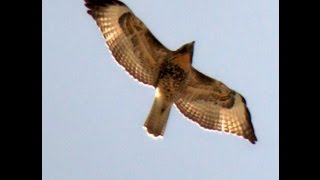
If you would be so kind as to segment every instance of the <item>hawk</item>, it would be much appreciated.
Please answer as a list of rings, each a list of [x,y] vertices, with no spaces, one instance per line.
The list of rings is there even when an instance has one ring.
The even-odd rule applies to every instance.
[[[144,127],[149,135],[156,137],[163,137],[171,108],[174,103],[178,110],[185,116],[207,130],[213,130],[233,134],[248,140],[253,144],[257,141],[248,108],[247,108],[245,99],[238,93],[219,81],[209,77],[195,69],[192,65],[194,41],[185,45],[174,51],[168,49],[159,41],[156,38],[140,19],[122,2],[117,0],[85,0],[85,5],[88,9],[88,14],[92,16],[102,33],[106,42],[106,44],[117,63],[121,66],[135,79],[145,84],[156,88],[156,95],[150,112],[144,124]]]

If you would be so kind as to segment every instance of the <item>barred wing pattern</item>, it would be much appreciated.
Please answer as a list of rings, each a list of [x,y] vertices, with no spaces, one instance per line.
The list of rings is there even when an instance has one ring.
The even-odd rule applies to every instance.
[[[155,87],[160,65],[164,58],[171,54],[171,51],[165,47],[155,38],[142,21],[139,20],[125,4],[119,1],[111,0],[87,0],[85,5],[89,8],[88,13],[93,17],[100,29],[106,41],[106,43],[115,59],[129,74],[139,81],[152,86]]]
[[[249,140],[253,144],[257,141],[251,121],[250,114],[246,105],[245,99],[238,93],[230,89],[224,84],[205,75],[193,68],[188,80],[187,86],[177,97],[175,103],[180,112],[190,119],[198,124],[202,127],[209,130],[217,130],[237,135]]]

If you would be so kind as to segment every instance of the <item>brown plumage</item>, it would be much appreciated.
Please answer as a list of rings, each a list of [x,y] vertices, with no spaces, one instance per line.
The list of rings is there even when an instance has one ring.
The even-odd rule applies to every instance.
[[[252,143],[257,141],[251,121],[250,114],[244,99],[240,94],[229,88],[221,82],[213,79],[203,74],[191,66],[192,61],[194,42],[189,43],[184,45],[176,51],[172,51],[168,49],[159,42],[148,29],[133,13],[124,3],[116,0],[85,0],[88,9],[88,13],[93,17],[104,36],[107,45],[111,53],[115,59],[132,77],[145,84],[152,86],[156,88],[156,96],[152,107],[144,126],[149,134],[155,137],[160,137],[164,134],[170,111],[174,103],[181,113],[205,129],[225,132],[240,136],[247,139]]]

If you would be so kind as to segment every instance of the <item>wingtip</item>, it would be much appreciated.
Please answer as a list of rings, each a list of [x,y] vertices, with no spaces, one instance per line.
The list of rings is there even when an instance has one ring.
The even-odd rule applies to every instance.
[[[248,136],[243,137],[248,140],[250,143],[255,144],[256,144],[256,143],[258,140],[253,131],[253,134],[251,134]]]
[[[256,137],[252,138],[254,139],[248,139],[252,144],[256,144],[257,140],[258,141]]]

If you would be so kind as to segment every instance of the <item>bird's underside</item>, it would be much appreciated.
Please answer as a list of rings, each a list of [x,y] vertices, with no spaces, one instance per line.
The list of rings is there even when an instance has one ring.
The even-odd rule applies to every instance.
[[[88,12],[96,22],[102,33],[108,47],[116,62],[124,68],[132,77],[141,82],[156,88],[156,96],[150,112],[144,125],[147,132],[155,137],[160,137],[164,134],[171,107],[174,104],[183,115],[207,130],[214,130],[229,133],[242,137],[253,143],[257,141],[249,112],[245,100],[240,94],[229,88],[224,84],[203,74],[191,66],[193,52],[194,42],[189,43],[184,45],[176,51],[172,51],[168,49],[157,40],[144,24],[133,13],[124,3],[116,0],[85,0],[85,5],[89,8]]]

